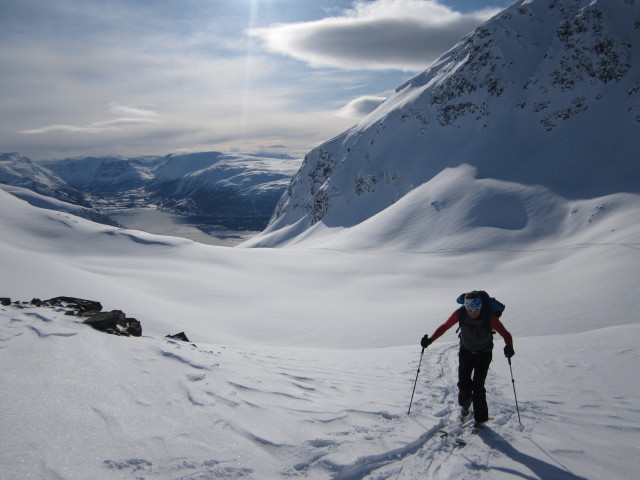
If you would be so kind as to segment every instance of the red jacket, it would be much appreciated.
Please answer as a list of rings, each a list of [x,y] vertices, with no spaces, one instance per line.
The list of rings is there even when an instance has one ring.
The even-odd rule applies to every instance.
[[[455,310],[445,322],[436,329],[430,338],[433,341],[442,336],[445,332],[458,323],[458,310]],[[494,315],[491,319],[489,326],[503,337],[507,345],[513,345],[513,340],[511,334],[506,329],[497,316]]]

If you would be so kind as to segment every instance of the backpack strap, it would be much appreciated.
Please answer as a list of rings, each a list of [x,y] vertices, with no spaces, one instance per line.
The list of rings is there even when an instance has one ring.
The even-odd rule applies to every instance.
[[[483,309],[481,315],[476,319],[471,319],[464,306],[457,310],[458,320],[458,336],[460,339],[461,346],[470,351],[476,353],[487,351],[493,348],[492,331],[490,324],[493,313],[488,309]]]

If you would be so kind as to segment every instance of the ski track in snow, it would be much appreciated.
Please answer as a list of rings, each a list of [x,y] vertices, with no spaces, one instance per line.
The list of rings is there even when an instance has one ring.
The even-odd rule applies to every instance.
[[[525,431],[520,432],[509,378],[504,376],[500,349],[496,348],[487,383],[491,419],[486,428],[475,435],[466,427],[447,436],[439,431],[458,426],[457,386],[457,344],[443,342],[426,349],[422,358],[412,349],[381,349],[361,352],[211,346],[199,346],[164,338],[122,338],[99,333],[80,323],[82,319],[64,315],[63,309],[53,310],[28,306],[22,310],[8,306],[0,311],[0,352],[4,365],[13,361],[28,361],[27,352],[45,351],[50,365],[39,365],[32,381],[60,403],[59,416],[69,416],[65,387],[46,379],[50,370],[65,369],[71,379],[84,375],[90,385],[74,387],[73,401],[88,408],[84,415],[73,413],[67,421],[81,432],[123,438],[124,447],[85,462],[93,478],[161,479],[268,478],[303,478],[343,480],[517,478],[568,480],[589,478],[571,471],[588,452],[577,447],[581,439],[566,442],[566,448],[545,448],[545,438],[534,435],[537,426],[544,422],[571,424],[588,435],[593,423],[615,435],[627,435],[631,443],[640,433],[640,427],[631,425],[628,418],[610,413],[619,409],[640,416],[629,397],[621,395],[607,399],[595,390],[581,393],[592,397],[593,405],[584,399],[577,405],[571,405],[572,392],[559,389],[540,398],[522,399],[519,404]],[[53,447],[31,445],[35,453],[24,454],[25,445],[5,443],[5,447],[32,462],[34,478],[84,478],[65,473],[63,465],[52,458],[52,451],[37,460],[39,448],[47,451]],[[36,416],[24,428],[48,422],[43,428],[59,429],[57,421],[38,417],[38,400],[29,400]],[[553,375],[556,370],[577,367],[569,362],[540,366],[542,375]],[[408,400],[419,363],[420,369],[411,415],[407,415]],[[148,418],[141,431],[128,424],[130,414]],[[22,408],[3,404],[3,419],[13,418]],[[637,350],[623,349],[615,355],[637,360]],[[20,388],[5,371],[3,383],[11,389]],[[61,448],[67,448],[66,442],[86,441],[64,433]],[[598,412],[604,401],[612,405],[604,412]],[[595,365],[579,365],[587,374]],[[459,447],[458,437],[467,444]],[[19,425],[9,421],[9,429]]]

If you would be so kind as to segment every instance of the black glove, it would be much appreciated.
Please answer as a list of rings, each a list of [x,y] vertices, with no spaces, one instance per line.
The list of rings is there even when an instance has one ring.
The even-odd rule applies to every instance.
[[[506,358],[510,358],[515,355],[515,353],[512,345],[505,345],[504,350],[504,354]]]
[[[422,348],[427,348],[432,342],[432,341],[426,333],[422,338],[420,344]]]

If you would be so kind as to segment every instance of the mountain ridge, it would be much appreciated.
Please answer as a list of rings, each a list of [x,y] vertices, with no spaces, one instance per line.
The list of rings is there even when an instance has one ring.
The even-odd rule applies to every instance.
[[[137,207],[151,207],[185,216],[196,216],[208,218],[256,217],[264,227],[293,174],[299,165],[299,160],[278,155],[260,154],[250,155],[215,152],[199,152],[187,154],[171,154],[163,156],[127,157],[117,156],[95,157],[80,157],[34,162],[17,154],[3,154],[0,158],[0,181],[10,186],[27,188],[33,191],[71,204],[92,207],[95,212],[90,213],[86,210],[76,210],[77,214],[111,225],[117,225],[116,221],[98,213]],[[22,198],[33,200],[40,206],[67,211],[71,207],[44,201],[21,191]],[[16,195],[19,190],[7,189]]]
[[[637,133],[640,128],[640,58],[631,45],[640,43],[640,4],[631,1],[611,2],[576,0],[521,0],[492,18],[439,58],[431,67],[399,87],[381,106],[350,129],[310,151],[276,209],[267,229],[250,246],[277,246],[287,242],[321,222],[328,226],[353,227],[383,211],[415,188],[436,177],[442,170],[468,164],[476,169],[478,179],[487,178],[546,187],[552,195],[574,200],[595,198],[621,192],[640,192],[640,163],[635,160],[640,143]]]

